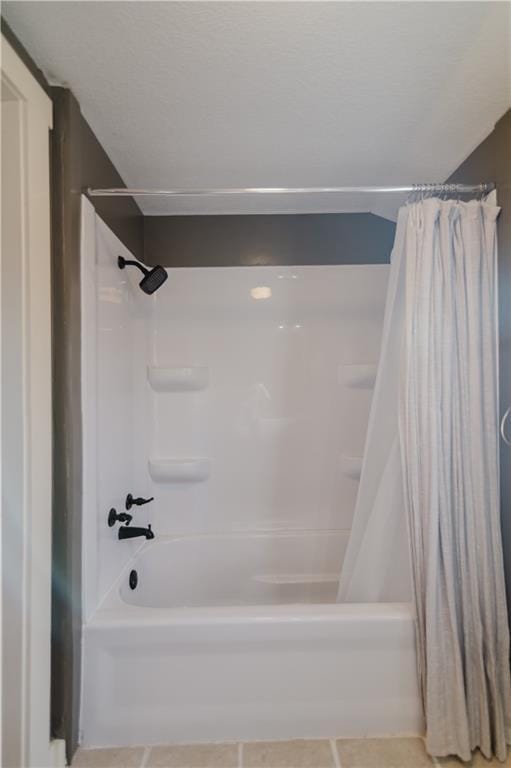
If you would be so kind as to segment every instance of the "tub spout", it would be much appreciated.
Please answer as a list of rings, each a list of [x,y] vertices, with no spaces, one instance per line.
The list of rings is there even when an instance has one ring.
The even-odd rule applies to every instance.
[[[147,528],[137,527],[133,527],[128,525],[119,527],[118,532],[118,537],[120,540],[133,538],[140,537],[144,537],[149,540],[154,539],[155,535],[151,528],[150,523]]]

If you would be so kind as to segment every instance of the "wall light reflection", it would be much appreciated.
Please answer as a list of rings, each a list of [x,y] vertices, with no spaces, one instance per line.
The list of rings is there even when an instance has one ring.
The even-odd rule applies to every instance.
[[[266,299],[270,298],[272,294],[272,289],[268,286],[258,286],[251,289],[250,292],[251,295],[255,300]]]

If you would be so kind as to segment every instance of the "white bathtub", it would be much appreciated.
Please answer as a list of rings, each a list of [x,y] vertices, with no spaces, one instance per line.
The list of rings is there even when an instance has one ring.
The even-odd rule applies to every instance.
[[[184,537],[147,542],[84,630],[84,668],[82,698],[82,742],[86,747],[160,743],[384,735],[416,735],[422,733],[422,717],[417,684],[413,617],[408,604],[335,604],[334,599],[345,537],[340,532]],[[138,571],[138,587],[131,591],[128,580],[131,569]]]

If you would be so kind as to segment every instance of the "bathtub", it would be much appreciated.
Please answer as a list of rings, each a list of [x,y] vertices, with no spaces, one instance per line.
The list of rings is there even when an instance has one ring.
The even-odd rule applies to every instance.
[[[335,598],[346,538],[343,531],[238,534],[163,538],[145,543],[84,629],[81,741],[87,747],[167,743],[407,735],[421,735],[423,726],[417,681],[413,616],[409,604],[336,604]],[[130,589],[130,572],[137,571],[137,587]]]

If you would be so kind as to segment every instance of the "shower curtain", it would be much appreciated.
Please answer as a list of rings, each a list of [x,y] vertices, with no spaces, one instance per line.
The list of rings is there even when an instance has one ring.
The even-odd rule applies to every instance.
[[[412,590],[399,439],[399,393],[400,366],[404,321],[404,240],[408,208],[402,208],[399,213],[394,247],[391,258],[391,267],[383,327],[381,350],[368,426],[358,493],[350,537],[342,568],[338,598],[339,602],[399,602],[412,600]]]
[[[509,643],[499,511],[496,217],[498,213],[494,193],[486,201],[463,203],[433,198],[406,206],[400,212],[392,261],[380,367],[376,383],[353,531],[341,580],[339,599],[400,599],[400,585],[392,561],[396,556],[396,530],[408,529],[409,570],[415,604],[419,676],[427,728],[426,745],[432,756],[457,755],[466,761],[477,746],[488,759],[494,754],[503,761],[511,735]],[[387,440],[386,444],[370,446],[371,440]]]

